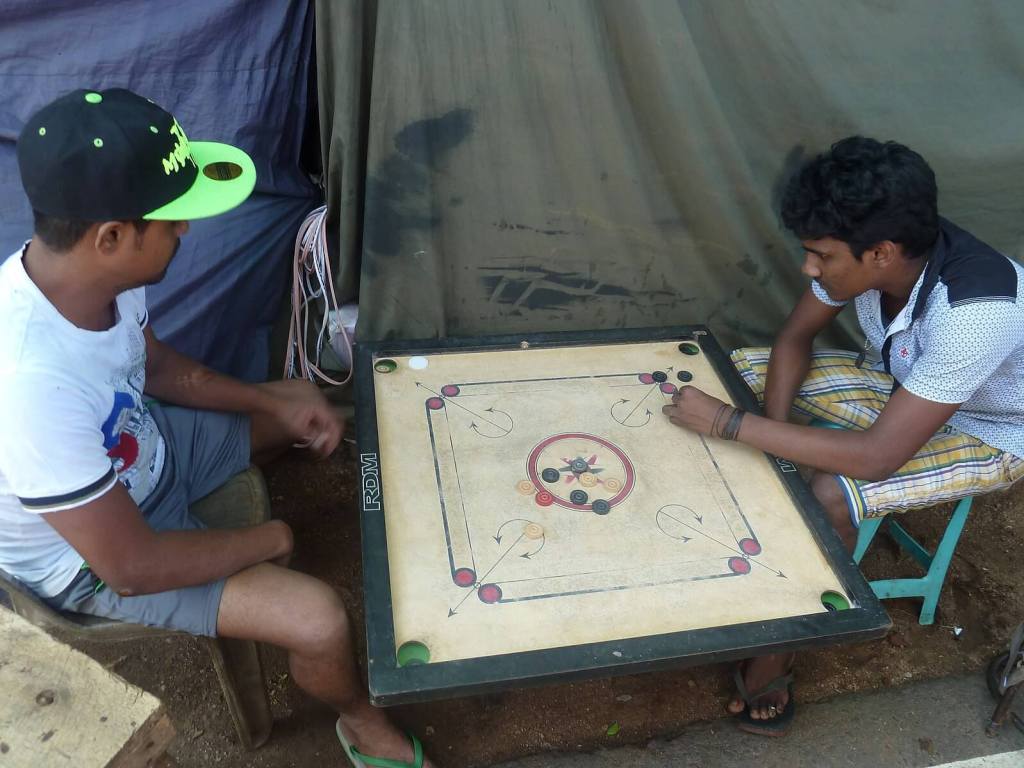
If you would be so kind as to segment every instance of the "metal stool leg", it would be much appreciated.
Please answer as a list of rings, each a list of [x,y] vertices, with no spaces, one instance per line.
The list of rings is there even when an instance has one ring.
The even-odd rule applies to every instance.
[[[862,521],[858,530],[858,534],[857,543],[852,557],[855,563],[859,564],[875,535],[878,530],[886,518],[882,517],[868,518]]]
[[[1009,687],[1002,695],[986,729],[986,735],[993,737],[997,735],[998,730],[1009,714],[1014,700],[1017,694],[1024,683],[1019,684]]]
[[[924,577],[914,578],[888,579],[871,581],[870,585],[878,598],[923,597],[923,603],[918,622],[924,626],[934,623],[935,612],[947,571],[972,505],[973,497],[965,497],[957,503],[934,554],[930,553],[894,520],[890,520],[886,531],[900,547],[914,558],[926,571]],[[854,555],[854,561],[859,563],[879,527],[888,518],[870,518],[862,522]]]
[[[927,567],[928,571],[924,581],[924,600],[919,620],[922,625],[932,623],[947,571],[971,507],[973,499],[969,497],[963,499],[957,504],[944,533]]]

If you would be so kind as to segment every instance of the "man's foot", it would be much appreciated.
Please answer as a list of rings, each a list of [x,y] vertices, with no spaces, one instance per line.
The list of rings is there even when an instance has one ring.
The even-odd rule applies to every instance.
[[[409,737],[395,726],[383,713],[367,704],[366,710],[361,708],[357,714],[342,716],[339,721],[343,734],[350,744],[364,755],[400,761],[411,766],[415,765],[414,760],[414,749]],[[423,768],[434,768],[434,764],[424,756],[422,764]]]
[[[776,654],[748,659],[741,664],[742,682],[748,695],[754,694],[789,674],[795,658],[795,654]],[[729,702],[727,709],[730,713],[739,715],[747,708],[750,719],[756,721],[765,721],[774,720],[782,716],[790,702],[788,685],[784,685],[757,696],[749,705],[739,694]]]

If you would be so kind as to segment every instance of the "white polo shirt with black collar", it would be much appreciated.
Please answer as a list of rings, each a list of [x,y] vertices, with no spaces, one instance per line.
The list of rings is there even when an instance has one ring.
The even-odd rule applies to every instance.
[[[1024,268],[945,219],[940,219],[940,234],[903,310],[886,325],[882,315],[880,290],[870,290],[854,298],[858,319],[869,345],[881,353],[880,361],[875,367],[889,372],[900,386],[925,400],[942,403],[963,403],[948,424],[997,448],[1024,459],[1024,299]],[[816,280],[811,282],[814,295],[825,304],[838,307],[846,303],[832,300]]]

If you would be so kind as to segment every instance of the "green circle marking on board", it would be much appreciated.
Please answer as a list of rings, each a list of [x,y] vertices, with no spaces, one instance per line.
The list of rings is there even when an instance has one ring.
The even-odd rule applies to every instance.
[[[149,128],[150,132],[155,134],[159,133],[158,129],[156,126],[150,125]]]
[[[699,354],[699,347],[693,343],[685,342],[679,345],[679,351],[684,354],[693,356]]]
[[[429,663],[430,659],[430,653],[428,647],[420,641],[407,641],[398,648],[397,655],[397,662],[399,667],[415,666]]]
[[[380,373],[389,373],[394,372],[397,368],[397,364],[394,360],[388,359],[382,359],[375,362],[374,366],[374,370]]]
[[[830,611],[835,611],[846,610],[851,607],[849,602],[846,597],[839,593],[832,591],[827,591],[821,594],[821,601],[824,607]]]
[[[103,147],[103,143],[102,139],[98,138],[95,138],[93,142],[94,146],[97,148],[101,148]]]
[[[46,134],[46,128],[44,127],[40,127],[38,131],[39,135],[41,136],[45,136]]]
[[[101,94],[95,92],[91,92],[86,94],[84,98],[88,103],[97,104],[101,102],[102,98]]]

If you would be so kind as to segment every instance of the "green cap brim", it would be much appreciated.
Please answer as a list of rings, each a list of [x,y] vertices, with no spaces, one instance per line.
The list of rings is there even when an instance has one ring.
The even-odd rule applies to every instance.
[[[254,164],[249,156],[241,149],[221,143],[193,141],[188,145],[199,169],[195,182],[182,196],[141,217],[147,220],[184,221],[215,216],[236,207],[249,197],[255,185],[256,175]]]

